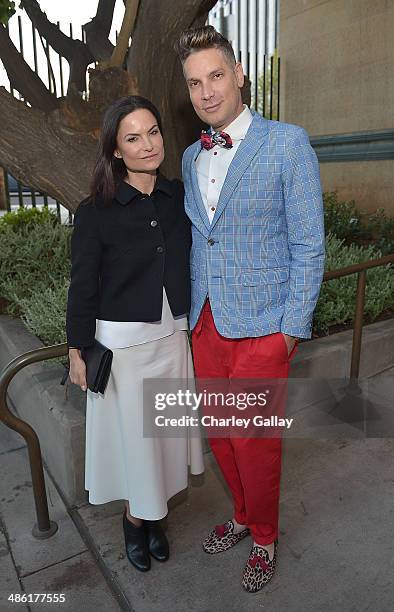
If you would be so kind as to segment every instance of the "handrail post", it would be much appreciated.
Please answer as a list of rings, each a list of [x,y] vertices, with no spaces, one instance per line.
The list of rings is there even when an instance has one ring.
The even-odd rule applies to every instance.
[[[366,279],[366,270],[358,271],[358,279],[356,299],[356,305],[354,323],[352,346],[351,362],[350,375],[350,379],[358,379],[359,373],[360,359],[362,336],[365,297]]]
[[[7,403],[7,392],[9,385],[17,372],[29,364],[56,357],[67,355],[67,344],[40,348],[23,354],[13,360],[5,367],[0,376],[0,420],[8,427],[18,432],[25,439],[28,449],[33,491],[37,518],[37,522],[32,529],[33,536],[40,539],[50,538],[58,529],[57,523],[49,519],[48,507],[40,443],[37,435],[33,428],[27,423],[13,414],[9,409]]]

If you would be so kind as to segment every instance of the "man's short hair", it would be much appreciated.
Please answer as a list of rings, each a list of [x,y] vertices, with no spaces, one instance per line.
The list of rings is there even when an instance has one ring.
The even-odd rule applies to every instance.
[[[235,54],[229,41],[212,26],[208,25],[183,31],[175,46],[175,49],[179,56],[182,63],[182,65],[192,53],[205,49],[213,48],[220,49],[224,54],[229,64],[233,66],[236,62]]]

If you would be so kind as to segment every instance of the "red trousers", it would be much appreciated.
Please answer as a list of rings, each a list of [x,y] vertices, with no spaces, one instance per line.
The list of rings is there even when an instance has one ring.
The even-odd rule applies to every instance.
[[[278,536],[279,500],[281,464],[281,437],[255,438],[239,438],[232,437],[220,438],[208,437],[210,445],[227,484],[231,490],[234,506],[234,518],[239,523],[248,526],[256,543],[263,545],[272,543]],[[195,370],[197,379],[224,378],[229,379],[288,378],[289,359],[295,354],[296,346],[288,356],[284,337],[280,332],[256,338],[229,339],[220,335],[216,329],[208,300],[203,309],[198,322],[192,333],[192,340]]]

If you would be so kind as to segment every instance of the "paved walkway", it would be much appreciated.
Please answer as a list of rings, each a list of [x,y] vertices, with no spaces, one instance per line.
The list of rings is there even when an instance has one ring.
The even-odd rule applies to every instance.
[[[150,572],[142,575],[131,567],[124,555],[121,521],[122,504],[118,502],[97,506],[86,504],[72,508],[66,507],[47,471],[46,478],[50,518],[58,523],[58,532],[48,540],[37,541],[31,533],[35,515],[27,452],[23,438],[0,424],[0,612],[20,610],[102,611],[132,610],[139,612],[209,612],[269,610],[275,612],[357,611],[390,612],[394,607],[394,438],[316,440],[288,439],[284,443],[280,524],[279,559],[276,574],[268,586],[257,595],[243,592],[240,582],[241,572],[250,548],[249,538],[224,555],[208,556],[202,551],[200,543],[208,528],[231,517],[231,504],[211,455],[207,453],[207,469],[204,478],[194,479],[187,495],[181,495],[173,501],[167,524],[172,556],[165,565],[154,562]],[[65,603],[11,603],[7,598],[12,594],[52,593],[65,594]],[[374,393],[392,399],[394,388],[394,369],[375,377]]]

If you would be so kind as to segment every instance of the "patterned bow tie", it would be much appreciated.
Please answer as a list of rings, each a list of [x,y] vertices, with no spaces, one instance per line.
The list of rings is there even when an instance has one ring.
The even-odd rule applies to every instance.
[[[200,138],[202,147],[208,151],[216,145],[218,145],[229,150],[233,145],[231,137],[226,133],[222,131],[220,132],[215,132],[212,134],[204,130],[202,130]]]

